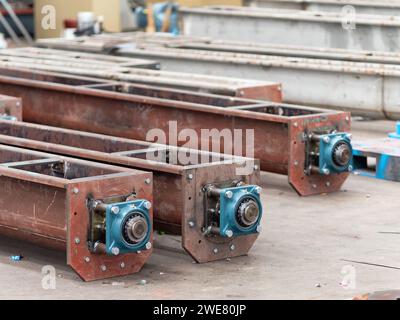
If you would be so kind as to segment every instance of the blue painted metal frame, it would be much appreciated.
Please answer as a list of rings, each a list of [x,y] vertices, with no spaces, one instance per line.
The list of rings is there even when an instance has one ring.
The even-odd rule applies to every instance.
[[[354,160],[353,158],[354,173],[360,175],[384,180],[395,181],[400,181],[400,122],[398,122],[396,128],[396,133],[389,134],[389,138],[361,141],[353,143],[353,152]],[[374,158],[376,162],[374,169],[369,168],[368,161],[369,158]]]

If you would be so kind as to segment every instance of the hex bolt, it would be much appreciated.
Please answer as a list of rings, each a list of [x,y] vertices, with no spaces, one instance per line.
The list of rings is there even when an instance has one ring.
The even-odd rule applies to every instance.
[[[150,210],[152,206],[152,204],[148,201],[147,200],[144,204],[144,207],[148,210]]]
[[[327,183],[326,181],[326,187],[330,187],[331,185],[332,184],[328,181]]]
[[[87,264],[88,263],[90,262],[90,258],[89,257],[85,257],[84,260]]]
[[[145,179],[145,183],[148,184],[152,183],[151,182],[151,180],[152,179],[149,178]]]
[[[316,184],[312,184],[312,188],[317,189],[317,185]]]
[[[73,187],[73,192],[74,194],[78,194],[79,193],[79,189],[75,187],[74,189]]]
[[[123,270],[125,267],[125,263],[123,262],[121,262],[120,266]]]
[[[259,166],[257,165],[255,165],[254,168],[255,171],[258,171],[259,170]]]
[[[189,174],[188,177],[189,180],[193,180],[194,177],[193,174]]]
[[[216,248],[214,248],[213,251],[214,254],[218,254],[219,250]]]
[[[255,190],[256,192],[256,193],[260,195],[262,192],[262,188],[258,186],[258,188],[257,186]]]
[[[120,253],[120,249],[117,247],[113,247],[111,250],[112,254],[116,256],[118,256]]]
[[[104,265],[101,266],[101,271],[105,272],[107,269],[108,268]]]
[[[323,139],[323,141],[327,144],[331,142],[331,139],[327,136],[326,135]]]
[[[345,120],[348,122],[350,122],[350,117],[346,116]]]
[[[193,228],[195,225],[196,224],[192,221],[189,221],[188,224],[190,228]]]
[[[75,240],[75,244],[80,244],[80,240],[77,236],[74,240]]]
[[[354,168],[353,167],[351,164],[348,168],[348,171],[351,172],[352,172]]]
[[[230,251],[234,251],[236,248],[234,244],[233,243],[230,247]]]
[[[150,250],[152,248],[152,244],[153,243],[149,242],[145,244],[147,245],[145,246],[147,250]]]
[[[322,170],[324,175],[330,175],[330,170],[326,168]]]
[[[119,207],[114,206],[114,207],[111,208],[111,212],[116,215],[119,214],[120,210]]]
[[[256,229],[257,233],[261,233],[262,229],[262,228],[259,224]]]
[[[233,236],[233,231],[231,230],[227,230],[226,229],[225,234],[228,238],[232,238]]]
[[[296,160],[295,162],[294,160],[294,166],[298,166],[299,164],[300,163]]]
[[[233,196],[233,192],[232,191],[228,191],[225,193],[225,197],[229,199],[231,199]]]
[[[298,123],[296,121],[294,124],[294,127],[298,128],[296,127],[298,127]]]

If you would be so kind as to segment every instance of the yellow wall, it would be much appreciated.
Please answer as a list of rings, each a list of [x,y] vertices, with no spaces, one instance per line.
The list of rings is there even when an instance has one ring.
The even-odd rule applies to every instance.
[[[63,21],[66,19],[73,19],[77,17],[77,13],[81,11],[92,11],[99,15],[104,16],[104,26],[106,30],[113,32],[117,32],[121,31],[120,12],[120,0],[35,0],[35,30],[37,38],[41,38],[60,37],[63,27]],[[44,5],[51,5],[55,7],[56,11],[56,30],[43,30],[41,26],[41,21],[43,16],[41,12]]]

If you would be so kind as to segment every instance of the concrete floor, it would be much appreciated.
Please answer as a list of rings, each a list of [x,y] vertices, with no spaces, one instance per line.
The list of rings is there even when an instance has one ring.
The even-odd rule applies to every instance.
[[[157,250],[140,274],[112,280],[84,283],[65,264],[63,254],[46,250],[4,238],[0,238],[0,299],[207,299],[348,299],[360,294],[378,290],[400,289],[400,261],[398,251],[400,243],[400,220],[397,215],[400,205],[400,184],[354,176],[347,181],[342,191],[332,194],[306,198],[301,198],[287,185],[287,177],[264,173],[261,180],[264,191],[262,197],[266,212],[262,233],[249,256],[209,264],[197,265],[185,254],[179,250],[178,238],[162,236],[175,250]],[[394,128],[394,121],[355,122],[354,138],[383,137]],[[41,284],[42,280],[41,269],[45,265],[53,265],[57,271],[56,290],[43,290]],[[11,262],[9,256],[22,253],[26,258],[20,262]],[[397,269],[347,262],[343,260],[349,260],[389,266]],[[351,275],[355,288],[346,288],[343,284]],[[146,280],[146,285],[140,284],[141,280]]]

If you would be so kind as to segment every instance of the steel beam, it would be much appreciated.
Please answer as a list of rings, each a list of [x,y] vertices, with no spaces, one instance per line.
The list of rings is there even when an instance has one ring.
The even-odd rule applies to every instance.
[[[158,62],[145,59],[138,59],[97,54],[87,53],[79,53],[70,51],[50,49],[41,49],[33,47],[26,47],[22,48],[16,48],[0,50],[0,61],[7,62],[17,62],[31,64],[38,64],[46,66],[62,67],[66,69],[71,68],[75,69],[82,68],[89,68],[93,70],[101,70],[105,72],[109,71],[118,70],[122,71],[126,68],[160,69],[160,66]]]
[[[220,145],[222,132],[226,128],[232,135],[235,130],[249,130],[254,133],[254,157],[260,159],[262,170],[288,175],[290,183],[300,195],[309,195],[337,191],[349,175],[345,172],[325,175],[308,171],[310,160],[313,156],[307,148],[314,133],[348,132],[350,128],[350,113],[331,111],[300,106],[271,103],[205,94],[197,94],[175,90],[160,89],[130,84],[102,85],[92,86],[83,84],[77,78],[74,85],[73,78],[60,75],[54,80],[55,76],[33,71],[23,71],[16,69],[2,69],[0,79],[0,93],[21,97],[25,106],[23,116],[25,121],[134,139],[146,140],[149,129],[157,128],[168,135],[171,121],[176,121],[176,133],[189,128],[202,138],[202,129],[218,129],[218,135],[204,138],[200,143],[192,143],[191,148],[209,148],[209,144],[213,143]],[[228,146],[217,151],[238,153],[234,148],[232,139],[224,139]],[[188,142],[167,137],[167,144],[182,145]]]
[[[114,203],[118,199],[126,198],[133,194],[139,199],[152,203],[152,183],[146,184],[147,179],[152,180],[152,174],[140,171],[57,156],[51,154],[27,150],[8,146],[0,145],[0,177],[2,188],[0,196],[1,205],[0,212],[0,233],[9,236],[52,248],[66,251],[67,262],[78,274],[83,280],[88,281],[130,274],[138,272],[149,258],[152,252],[150,244],[149,250],[112,256],[102,253],[94,252],[89,244],[89,230],[91,226],[90,211],[87,204],[92,200]],[[153,213],[149,210],[150,218]]]
[[[283,100],[287,103],[300,104],[318,107],[351,111],[355,115],[378,118],[400,119],[399,98],[397,88],[400,84],[400,69],[397,65],[400,61],[400,55],[396,53],[385,52],[351,51],[340,49],[309,48],[277,45],[268,45],[253,43],[241,43],[233,41],[213,40],[201,38],[175,37],[168,44],[168,36],[162,34],[147,36],[140,33],[130,35],[134,47],[117,49],[113,52],[119,55],[140,58],[151,58],[161,62],[163,70],[185,72],[189,71],[201,74],[214,75],[222,74],[238,78],[246,78],[260,80],[270,79],[282,83]],[[87,45],[84,39],[73,47],[74,50],[87,51]],[[66,45],[61,39],[51,41],[52,45],[65,49]],[[107,41],[113,36],[108,35],[106,39],[96,38],[98,42]],[[117,33],[114,43],[120,37]],[[318,56],[324,59],[313,59]],[[127,41],[126,35],[123,41]]]
[[[19,98],[12,97],[8,96],[0,95],[0,118],[3,116],[11,117],[15,119],[16,120],[22,120],[22,108],[21,99]]]
[[[308,11],[243,7],[215,6],[216,7],[193,8],[181,8],[180,13],[183,20],[183,26],[184,34],[190,36],[206,36],[218,39],[259,42],[266,43],[349,49],[362,50],[390,51],[395,52],[400,50],[400,18],[390,16],[369,15],[357,14],[351,17],[336,12],[312,12]]]
[[[389,15],[394,16],[400,15],[400,3],[392,0],[383,0],[378,1],[370,0],[245,0],[245,5],[253,7],[272,8],[314,11],[337,12],[342,12],[344,6],[352,6],[357,14]]]
[[[249,54],[244,54],[233,52],[219,52],[204,50],[182,49],[159,47],[155,50],[149,47],[121,50],[117,54],[134,57],[151,57],[161,62],[164,70],[185,72],[190,68],[191,72],[213,75],[223,74],[227,76],[248,78],[258,80],[268,79],[282,83],[283,102],[287,103],[307,105],[316,107],[351,111],[355,115],[377,118],[400,119],[399,97],[397,88],[400,84],[400,68],[396,65],[390,65],[316,59],[309,59],[293,57],[284,57]]]
[[[217,94],[278,102],[282,102],[282,89],[280,84],[272,82],[248,80],[240,78],[231,78],[192,74],[151,70],[137,67],[139,61],[147,61],[142,59],[133,59],[129,63],[129,58],[122,58],[121,65],[106,65],[96,63],[94,68],[89,62],[86,66],[86,61],[82,63],[78,60],[86,55],[81,53],[75,53],[63,50],[57,50],[37,48],[26,48],[26,50],[13,49],[0,51],[0,65],[6,67],[12,67],[25,68],[53,72],[59,72],[82,76],[94,77],[107,80],[154,85],[169,88],[174,88],[195,91],[213,93]],[[69,60],[64,61],[63,56],[75,58],[72,64]],[[100,55],[102,60],[107,60],[103,57],[114,58],[111,56],[106,56]],[[96,54],[88,54],[92,58]]]
[[[84,37],[75,39],[54,38],[48,39],[41,39],[36,42],[36,45],[43,48],[50,48],[83,52],[91,52],[91,43],[95,42],[102,43],[104,48],[110,40],[116,47],[110,52],[122,56],[129,56],[129,52],[136,52],[132,49],[149,48],[159,47],[182,49],[188,49],[237,53],[263,55],[269,58],[286,57],[312,58],[313,59],[334,60],[372,63],[400,65],[400,54],[397,52],[388,52],[364,50],[352,50],[336,48],[314,47],[265,43],[245,41],[221,40],[204,37],[173,36],[169,34],[159,33],[150,34],[138,32],[123,34],[107,34],[88,38]],[[108,52],[106,51],[100,51],[101,45],[97,54]],[[130,40],[130,46],[126,43]]]
[[[206,262],[240,256],[247,254],[257,238],[258,234],[235,236],[228,238],[217,235],[207,236],[205,218],[208,214],[205,207],[206,195],[203,189],[208,185],[217,185],[221,183],[231,183],[250,186],[259,184],[259,160],[247,159],[162,145],[157,145],[147,142],[120,138],[21,122],[0,120],[0,143],[71,156],[132,168],[154,172],[154,222],[157,230],[175,233],[182,236],[182,247],[198,262]],[[185,164],[182,160],[188,152],[191,156]],[[247,167],[248,171],[240,170]]]

